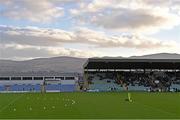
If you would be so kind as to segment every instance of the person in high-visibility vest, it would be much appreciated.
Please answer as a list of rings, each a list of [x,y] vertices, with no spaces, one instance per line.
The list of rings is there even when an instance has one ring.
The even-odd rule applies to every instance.
[[[128,98],[129,102],[132,102],[131,95],[132,94],[128,92]]]

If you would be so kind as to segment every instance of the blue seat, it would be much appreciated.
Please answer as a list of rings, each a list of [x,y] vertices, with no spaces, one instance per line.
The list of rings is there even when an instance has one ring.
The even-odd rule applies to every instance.
[[[5,89],[5,88],[2,84],[0,87],[0,91],[4,91]]]
[[[21,85],[17,85],[15,84],[16,85],[11,85],[10,90],[11,91],[21,91]]]
[[[171,88],[175,88],[180,89],[180,84],[173,84],[172,83]]]
[[[25,92],[26,91],[32,91],[33,87],[33,85],[29,84],[30,85],[24,85],[23,87]]]
[[[135,85],[137,86],[128,86],[128,90],[133,91],[146,91],[150,88],[148,87],[141,86]]]
[[[40,84],[36,84],[35,86],[34,84],[34,91],[41,91],[41,85]]]
[[[60,85],[58,84],[50,84],[46,85],[46,90],[60,90]]]
[[[61,85],[60,90],[62,92],[71,92],[75,91],[76,88],[75,85]]]
[[[24,85],[20,85],[14,84],[16,85],[12,85],[10,88],[10,91],[28,91],[32,90],[33,86],[32,88],[32,85],[28,85],[22,84]]]

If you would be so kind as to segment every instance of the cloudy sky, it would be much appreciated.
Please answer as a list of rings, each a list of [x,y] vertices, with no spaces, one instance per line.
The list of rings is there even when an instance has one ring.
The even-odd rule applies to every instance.
[[[106,56],[123,56],[125,57],[135,55],[140,55],[164,52],[173,53],[180,53],[180,0],[0,0],[0,59],[5,59],[22,60],[43,57],[64,56],[83,57]]]

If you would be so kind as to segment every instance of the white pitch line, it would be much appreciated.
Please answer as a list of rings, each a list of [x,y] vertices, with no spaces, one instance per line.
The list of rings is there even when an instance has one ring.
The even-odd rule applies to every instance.
[[[0,108],[0,112],[1,112],[5,109],[10,105],[15,102],[23,96],[25,94],[21,95],[15,99],[14,99],[6,105],[3,107],[2,108],[1,110]]]

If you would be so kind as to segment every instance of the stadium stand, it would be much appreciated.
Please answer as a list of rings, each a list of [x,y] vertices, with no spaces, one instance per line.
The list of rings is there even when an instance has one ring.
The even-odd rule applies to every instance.
[[[79,74],[58,74],[54,73],[44,74],[38,74],[32,73],[34,74],[21,74],[10,76],[6,75],[1,75],[0,78],[0,92],[43,92],[71,92],[76,91],[76,89],[78,85],[78,78]],[[44,88],[46,89],[43,89]]]
[[[61,85],[60,90],[62,92],[71,92],[76,91],[76,86],[74,85]]]
[[[5,89],[6,88],[2,85],[0,85],[0,91],[4,91]]]
[[[59,90],[60,92],[60,84],[48,84],[47,86],[46,84],[46,88],[47,92],[49,90]]]
[[[159,91],[163,92],[167,91],[171,91],[175,92],[180,91],[180,60],[176,59],[171,59],[173,60],[167,59],[110,59],[94,58],[90,58],[84,65],[84,76],[86,76],[85,80],[89,83],[85,85],[85,89],[91,91],[95,90],[100,91],[123,91],[121,90],[130,91],[154,91],[152,92]]]

